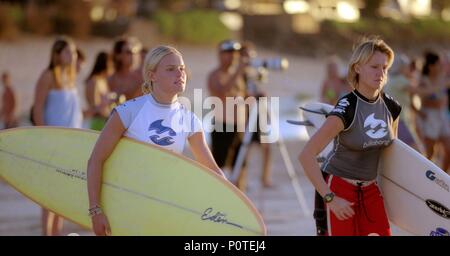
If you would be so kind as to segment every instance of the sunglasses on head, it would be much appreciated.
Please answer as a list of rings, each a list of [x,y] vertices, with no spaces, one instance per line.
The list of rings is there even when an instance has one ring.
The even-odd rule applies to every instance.
[[[219,50],[222,52],[228,52],[239,51],[241,48],[241,44],[235,41],[225,41],[219,46]]]

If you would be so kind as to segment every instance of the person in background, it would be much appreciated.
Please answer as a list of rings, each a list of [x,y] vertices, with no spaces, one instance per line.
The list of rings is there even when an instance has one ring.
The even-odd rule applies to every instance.
[[[18,122],[16,117],[17,99],[16,95],[11,82],[11,78],[9,72],[6,71],[2,73],[1,79],[3,88],[1,107],[0,110],[0,119],[1,121],[3,118],[4,128],[5,129],[13,128],[18,126]]]
[[[398,138],[411,147],[420,152],[418,144],[417,135],[414,134],[414,115],[415,111],[412,100],[414,95],[415,87],[413,84],[410,66],[410,60],[405,54],[398,54],[395,58],[393,65],[389,71],[389,78],[385,87],[384,86],[384,91],[390,95],[398,101],[402,107],[402,111],[399,118],[398,131]]]
[[[139,44],[135,43],[130,37],[117,40],[114,44],[112,57],[114,68],[114,72],[108,79],[108,83],[110,90],[118,95],[117,102],[119,103],[123,103],[123,101],[132,99],[142,95],[141,86],[143,82],[139,67],[139,53],[140,51]]]
[[[79,48],[77,48],[76,53],[77,53],[76,70],[78,74],[80,73],[82,69],[85,64],[86,60],[86,57],[83,51]]]
[[[93,68],[86,81],[86,85],[85,94],[89,109],[87,111],[91,117],[90,124],[90,129],[101,131],[107,120],[112,109],[115,96],[109,91],[108,82],[108,77],[112,70],[112,65],[109,54],[103,51],[97,55]]]
[[[261,182],[264,187],[268,188],[273,186],[271,175],[271,161],[272,157],[271,150],[271,144],[261,142],[261,134],[262,132],[259,125],[259,110],[257,114],[258,116],[256,122],[256,132],[253,134],[251,142],[257,144],[261,150],[262,154],[262,169]],[[258,101],[259,97],[265,97],[268,95],[262,90],[261,85],[266,79],[265,74],[266,70],[254,68],[249,64],[244,74],[244,79],[246,86],[247,96],[255,97]],[[252,42],[243,42],[240,51],[240,58],[247,58],[243,61],[250,63],[252,58],[256,58],[257,54],[255,47]],[[251,152],[250,149],[247,153],[246,159],[248,158]],[[259,105],[263,103],[258,102]],[[267,106],[264,107],[267,109]]]
[[[142,47],[140,51],[140,64],[139,68],[140,72],[143,72],[145,60],[145,58],[148,52],[148,48],[144,47]]]
[[[445,73],[444,72],[446,79],[450,80],[450,52],[448,52],[444,55],[445,57],[445,69],[444,67]],[[450,88],[448,88],[447,91],[447,99],[449,122],[450,120]]]
[[[76,67],[77,59],[76,46],[72,39],[68,37],[58,37],[54,42],[51,51],[50,61],[48,66],[42,73],[38,79],[34,94],[34,101],[32,111],[33,119],[35,126],[56,126],[78,128],[82,128],[82,112],[77,88],[75,84],[77,73]],[[43,235],[59,235],[63,227],[63,218],[43,208],[42,215],[42,231]]]
[[[210,95],[219,98],[223,105],[222,113],[217,113],[214,123],[214,129],[211,134],[212,144],[212,153],[216,162],[220,168],[227,167],[233,168],[237,160],[238,152],[242,144],[243,134],[245,127],[245,110],[241,111],[238,106],[227,104],[227,97],[236,98],[240,96],[243,100],[246,96],[246,91],[244,77],[245,72],[248,65],[248,58],[240,58],[241,43],[233,40],[224,40],[218,44],[218,51],[219,65],[209,73],[207,82]],[[246,189],[246,183],[247,170],[245,160],[241,171],[235,185],[244,192]],[[238,129],[243,126],[242,130]]]
[[[448,171],[450,164],[450,127],[449,118],[447,112],[448,103],[447,100],[447,90],[450,85],[450,81],[447,77],[444,69],[445,67],[441,56],[433,52],[425,52],[424,65],[422,71],[422,75],[420,79],[417,93],[420,95],[422,103],[421,114],[421,129],[423,134],[426,153],[427,158],[432,159],[435,152],[435,145],[442,144],[444,155],[441,167],[444,171]]]
[[[337,103],[338,99],[350,91],[351,88],[347,85],[344,78],[340,77],[339,73],[338,60],[337,56],[333,56],[328,59],[326,73],[326,77],[322,84],[321,91],[321,101],[329,104],[334,105]]]

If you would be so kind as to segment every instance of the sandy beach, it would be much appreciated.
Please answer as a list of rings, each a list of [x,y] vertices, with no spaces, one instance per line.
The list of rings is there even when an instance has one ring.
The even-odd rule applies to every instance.
[[[315,235],[315,228],[312,216],[314,189],[305,176],[297,160],[298,155],[307,139],[304,128],[291,126],[286,124],[286,119],[299,119],[298,106],[303,103],[305,99],[317,99],[321,82],[324,76],[324,60],[311,59],[303,57],[280,55],[289,59],[289,69],[283,72],[269,72],[269,82],[264,86],[269,97],[280,97],[280,125],[282,133],[286,140],[286,146],[298,177],[298,182],[306,199],[306,203],[309,209],[301,208],[287,172],[277,144],[272,145],[273,158],[272,169],[274,186],[270,188],[263,188],[260,182],[261,166],[261,154],[257,146],[253,146],[250,157],[249,172],[249,184],[247,194],[257,208],[262,214],[268,229],[268,235],[300,235]],[[13,85],[20,102],[18,113],[21,119],[21,125],[28,125],[28,114],[32,101],[35,84],[41,72],[48,64],[52,38],[27,37],[15,42],[8,42],[0,41],[0,71],[8,70],[11,75]],[[40,207],[27,199],[0,180],[0,235],[40,235]],[[182,45],[176,45],[184,55],[184,59],[190,73],[190,79],[187,85],[186,97],[192,98],[194,89],[203,89],[203,96],[207,97],[206,86],[206,78],[209,71],[217,65],[216,52],[213,47],[202,47]],[[86,53],[87,61],[79,77],[79,94],[84,96],[83,81],[90,71],[97,52],[101,50],[110,50],[112,46],[112,41],[101,39],[91,39],[87,41],[76,41],[79,47]],[[67,221],[62,234],[77,233],[81,235],[93,235],[93,233]],[[278,53],[267,50],[259,49],[259,56],[264,57],[278,56]],[[394,227],[394,235],[407,235]],[[145,45],[150,48],[155,45]]]

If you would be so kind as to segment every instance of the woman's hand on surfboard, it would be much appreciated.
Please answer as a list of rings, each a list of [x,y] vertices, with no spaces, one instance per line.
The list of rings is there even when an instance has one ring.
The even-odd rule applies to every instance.
[[[328,205],[337,218],[342,221],[351,218],[355,213],[352,207],[354,203],[349,202],[346,200],[337,196],[335,196],[333,200]]]
[[[107,236],[111,235],[111,231],[109,223],[105,214],[101,213],[92,217],[93,230],[96,235],[99,236]]]

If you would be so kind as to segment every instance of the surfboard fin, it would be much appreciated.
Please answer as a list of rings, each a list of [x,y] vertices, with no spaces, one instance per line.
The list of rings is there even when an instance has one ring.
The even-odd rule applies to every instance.
[[[302,107],[299,107],[301,110],[312,113],[323,115],[327,115],[329,113],[327,112],[326,111],[322,109],[318,110],[313,110]]]
[[[316,159],[318,163],[322,163],[326,161],[326,157],[320,156],[321,157],[317,157]]]
[[[313,126],[313,124],[309,121],[308,120],[304,121],[303,121],[287,120],[288,123],[295,125],[309,126]]]

